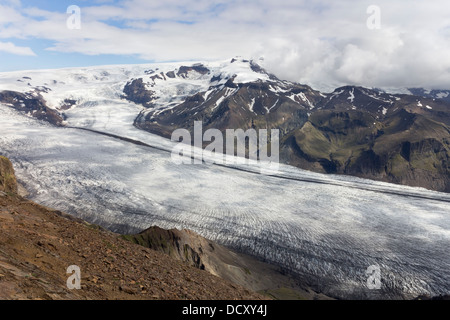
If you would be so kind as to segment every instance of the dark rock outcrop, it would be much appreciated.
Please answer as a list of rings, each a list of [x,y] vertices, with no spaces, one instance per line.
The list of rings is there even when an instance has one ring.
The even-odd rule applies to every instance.
[[[216,275],[221,278],[258,292],[262,291],[269,295],[283,299],[286,296],[277,293],[280,288],[293,295],[297,299],[329,299],[329,297],[317,293],[310,289],[299,284],[296,280],[274,266],[260,261],[250,256],[236,252],[207,239],[190,230],[183,230],[173,229],[167,230],[154,226],[134,235],[125,235],[124,238],[132,242],[157,251],[162,252],[177,260],[189,265]]]
[[[0,94],[0,102],[8,105],[19,111],[23,112],[32,116],[40,120],[43,120],[55,125],[61,125],[64,119],[62,115],[55,110],[48,108],[45,101],[39,93],[23,93],[12,91],[2,91]]]
[[[130,101],[134,102],[138,104],[142,104],[144,107],[149,108],[153,107],[153,101],[155,97],[155,93],[151,90],[148,90],[145,85],[142,78],[138,78],[128,82],[125,86],[123,90],[126,99]],[[161,77],[158,74],[157,77]]]
[[[196,64],[198,65],[188,66],[182,66],[178,69],[177,76],[184,78],[186,78],[188,73],[189,72],[193,71],[200,74],[200,75],[204,75],[210,72],[210,71],[208,68],[201,64]]]

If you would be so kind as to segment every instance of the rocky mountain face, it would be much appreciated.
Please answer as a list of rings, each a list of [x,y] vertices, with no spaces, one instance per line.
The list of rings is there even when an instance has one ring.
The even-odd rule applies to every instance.
[[[266,299],[265,297],[241,286],[174,259],[163,253],[124,240],[121,236],[58,211],[47,208],[27,200],[14,193],[16,187],[11,162],[0,156],[0,299],[43,299],[47,300],[94,299],[162,299],[166,300],[181,299],[253,299]],[[67,280],[72,273],[67,273],[67,268],[72,265],[77,265],[81,272],[81,289],[68,289]]]
[[[441,191],[450,192],[450,104],[448,91],[440,90],[409,89],[410,94],[391,94],[380,90],[353,86],[340,87],[330,93],[322,93],[306,85],[281,80],[266,71],[255,62],[237,58],[226,62],[170,65],[163,65],[150,68],[132,69],[117,68],[118,75],[114,75],[115,70],[88,72],[70,75],[75,83],[86,85],[85,94],[92,87],[105,84],[109,87],[102,89],[101,96],[75,95],[72,86],[64,91],[62,81],[47,79],[37,84],[29,77],[25,92],[7,90],[0,92],[0,101],[35,117],[58,125],[71,123],[66,113],[79,105],[85,106],[92,99],[100,103],[106,98],[132,102],[143,107],[134,120],[134,125],[138,128],[169,138],[174,130],[184,128],[193,131],[194,121],[202,121],[204,131],[214,128],[223,132],[227,129],[280,129],[280,158],[282,162],[317,172],[343,174],[420,187]],[[25,79],[16,79],[20,85]]]
[[[235,81],[235,77],[222,78],[220,74],[212,77],[207,91],[197,93],[186,98],[184,102],[165,110],[155,109],[141,113],[135,124],[140,128],[169,138],[176,128],[184,128],[193,131],[194,121],[202,121],[204,130],[215,128],[223,132],[227,129],[280,129],[281,161],[302,168],[318,172],[343,174],[414,186],[418,186],[440,191],[450,192],[450,105],[448,101],[412,95],[394,95],[378,90],[352,86],[341,87],[330,93],[324,94],[307,86],[279,80],[251,62],[254,71],[267,74],[267,79],[242,83]]]
[[[150,90],[147,90],[142,78],[138,79],[134,79],[128,82],[124,87],[124,98],[129,100],[138,104],[142,104],[143,106],[148,108],[153,106],[151,102],[152,102],[154,96],[154,92]]]
[[[193,231],[186,229],[182,230],[174,229],[167,230],[154,226],[134,235],[125,235],[124,238],[132,242],[168,255],[172,258],[208,272],[221,278],[257,292],[261,292],[278,299],[330,299],[330,298],[298,283],[295,278],[287,275],[276,267],[244,254],[235,252],[210,240],[206,239]]]
[[[419,96],[432,99],[438,99],[450,102],[450,90],[427,90],[423,88],[408,88],[407,90],[413,95]]]
[[[28,114],[37,119],[46,121],[52,124],[57,125],[61,125],[63,120],[63,115],[56,110],[54,110],[46,106],[46,101],[42,97],[37,91],[33,91],[29,93],[24,93],[12,91],[0,91],[0,102],[8,105],[17,110]]]

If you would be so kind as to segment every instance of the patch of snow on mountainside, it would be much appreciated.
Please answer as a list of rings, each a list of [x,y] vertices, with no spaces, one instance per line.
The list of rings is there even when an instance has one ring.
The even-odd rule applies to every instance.
[[[442,99],[448,97],[450,93],[448,92],[441,92],[436,95],[438,97],[436,98]]]
[[[354,93],[354,89],[353,87],[351,91],[349,91],[349,97],[346,99],[350,100],[351,104],[352,102],[352,105],[355,98]]]
[[[248,106],[250,111],[253,112],[254,112],[253,109],[256,99],[254,98],[252,98],[249,106]]]

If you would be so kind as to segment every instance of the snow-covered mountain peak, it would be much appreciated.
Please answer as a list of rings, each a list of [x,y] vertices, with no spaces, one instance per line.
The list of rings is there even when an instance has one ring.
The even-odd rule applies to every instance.
[[[4,90],[41,95],[50,109],[58,109],[65,104],[65,99],[76,100],[78,105],[84,101],[117,99],[122,96],[124,87],[136,80],[142,81],[143,89],[152,91],[154,100],[152,106],[158,108],[170,107],[170,103],[180,103],[187,97],[198,92],[205,92],[212,86],[222,89],[230,81],[236,84],[241,84],[258,81],[268,81],[271,77],[254,62],[240,58],[234,58],[222,61],[212,62],[186,62],[133,65],[100,66],[77,68],[69,68],[49,70],[34,70],[10,72],[0,74],[0,91]]]

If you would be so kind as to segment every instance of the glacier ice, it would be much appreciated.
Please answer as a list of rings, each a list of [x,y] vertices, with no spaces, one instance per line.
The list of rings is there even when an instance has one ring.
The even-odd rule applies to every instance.
[[[66,111],[66,128],[58,128],[31,118],[0,104],[0,152],[12,159],[20,181],[24,183],[34,201],[71,214],[121,233],[137,232],[156,224],[164,228],[189,228],[210,239],[277,265],[296,276],[300,282],[327,294],[342,298],[411,298],[422,294],[435,295],[450,293],[450,194],[344,176],[319,174],[284,165],[274,174],[260,174],[259,168],[244,164],[225,166],[211,164],[177,165],[172,162],[170,152],[174,142],[135,128],[132,122],[143,108],[120,98],[121,91],[128,78],[141,76],[150,66],[109,67],[68,70],[31,71],[26,74],[33,85],[51,88],[43,95],[50,106],[57,106],[63,98],[72,98],[78,101],[77,106]],[[161,97],[161,106],[167,105],[170,99],[177,101],[193,90],[209,90],[208,80],[194,79],[162,81],[154,88]],[[0,73],[0,90],[29,90],[27,83],[15,80],[24,72]],[[216,69],[228,76],[239,72],[240,81],[252,81],[266,75],[251,73],[241,64],[232,64]],[[381,267],[381,290],[368,290],[366,270],[373,265]],[[175,64],[158,65],[159,71],[174,70]],[[139,141],[141,145],[118,139],[117,136]]]
[[[189,228],[212,240],[279,265],[296,276],[300,281],[328,294],[344,298],[409,298],[424,294],[436,295],[450,292],[450,256],[448,252],[450,241],[450,195],[421,189],[343,176],[322,175],[283,165],[277,176],[261,175],[250,167],[235,168],[208,164],[194,165],[175,165],[170,156],[171,141],[136,129],[129,122],[137,108],[134,104],[108,103],[75,108],[69,116],[72,125],[120,135],[142,141],[150,146],[138,145],[93,132],[71,128],[57,128],[22,115],[4,105],[0,106],[0,150],[14,161],[18,176],[30,193],[30,198],[44,205],[64,211],[122,233],[138,232],[153,225],[169,228]],[[377,265],[381,267],[382,290],[367,289],[365,272],[370,265]]]

